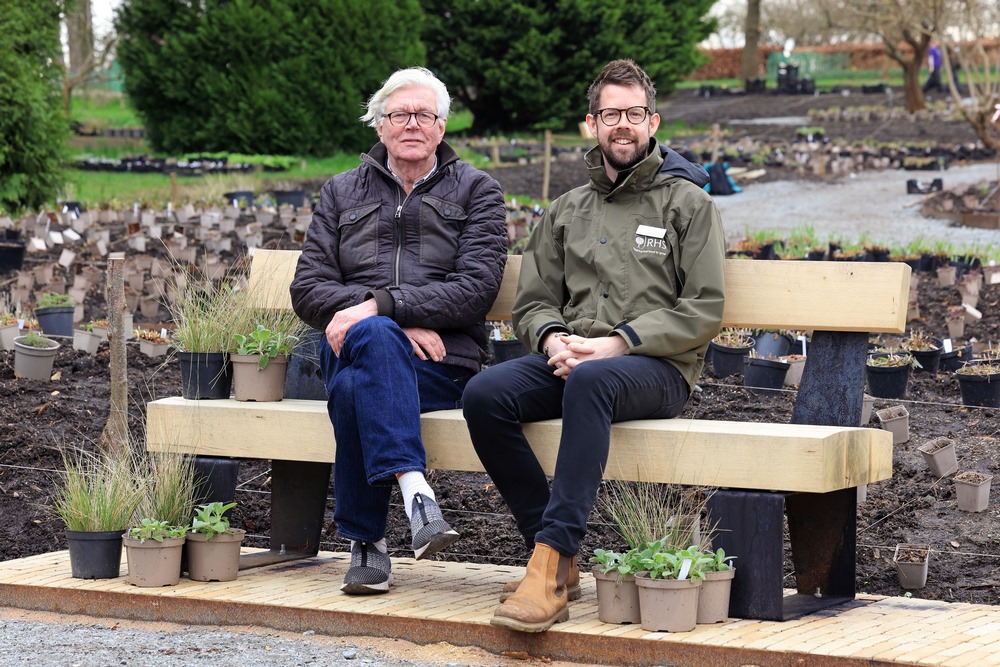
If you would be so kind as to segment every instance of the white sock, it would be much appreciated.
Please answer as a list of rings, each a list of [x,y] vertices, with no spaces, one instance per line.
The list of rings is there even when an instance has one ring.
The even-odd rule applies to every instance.
[[[370,542],[374,547],[382,553],[387,553],[387,545],[386,540],[383,538],[375,542]],[[351,540],[351,547],[352,551],[357,541]]]
[[[418,493],[433,500],[435,499],[435,494],[427,482],[422,472],[416,471],[404,473],[398,477],[398,481],[402,493],[404,509],[408,519],[412,519],[412,503],[414,496]]]

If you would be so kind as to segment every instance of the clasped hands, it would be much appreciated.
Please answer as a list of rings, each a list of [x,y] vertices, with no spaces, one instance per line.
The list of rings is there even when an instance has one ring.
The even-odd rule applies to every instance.
[[[325,330],[325,336],[334,354],[339,358],[345,340],[348,332],[360,320],[377,315],[377,304],[372,298],[359,304],[338,311],[331,320]],[[416,356],[422,360],[430,359],[436,362],[442,361],[446,353],[445,345],[437,332],[433,330],[421,327],[402,327],[403,331],[409,340]]]
[[[548,365],[555,367],[554,375],[565,379],[576,366],[587,361],[622,356],[628,353],[627,343],[620,336],[616,335],[594,338],[586,338],[578,335],[555,332],[546,336],[544,347],[549,354]]]

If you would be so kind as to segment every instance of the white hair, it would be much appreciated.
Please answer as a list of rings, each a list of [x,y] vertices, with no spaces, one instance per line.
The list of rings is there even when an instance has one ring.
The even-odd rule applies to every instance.
[[[414,67],[396,71],[383,83],[382,87],[371,96],[367,103],[367,112],[359,119],[374,129],[381,123],[386,101],[392,94],[401,89],[413,87],[420,87],[430,89],[434,94],[436,101],[436,113],[442,119],[447,119],[450,107],[451,99],[444,84],[428,69],[421,67]]]

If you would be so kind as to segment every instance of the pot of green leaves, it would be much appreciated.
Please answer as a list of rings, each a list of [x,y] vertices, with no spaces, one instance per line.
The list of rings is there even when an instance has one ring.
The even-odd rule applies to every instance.
[[[229,503],[214,502],[198,506],[187,536],[188,560],[188,570],[190,579],[198,581],[228,581],[235,580],[239,569],[240,547],[245,534],[244,530],[231,528],[229,520],[224,514],[235,506],[235,502]]]
[[[598,611],[598,618],[601,622],[616,624],[637,624],[641,622],[638,588],[635,582],[636,549],[632,549],[623,554],[611,550],[595,549],[591,562],[596,564],[591,568],[596,584]]]
[[[182,553],[188,527],[184,525],[179,526],[145,517],[137,526],[131,527],[123,536],[128,568],[128,583],[140,587],[156,587],[176,585],[180,579]]]
[[[273,330],[262,324],[258,324],[255,330],[249,334],[235,334],[236,343],[235,352],[230,355],[233,367],[233,382],[234,396],[237,401],[279,401],[283,399],[285,379],[289,356],[299,340],[298,336],[288,334],[278,329]]]
[[[722,622],[728,620],[731,588],[736,571],[732,564],[733,556],[727,555],[723,549],[719,548],[714,553],[710,552],[704,555],[701,560],[700,567],[704,574],[704,580],[699,594],[697,620],[697,624],[708,624]]]
[[[15,360],[14,372],[16,377],[28,379],[46,380],[50,379],[56,355],[60,347],[59,343],[33,330],[29,330],[25,335],[14,338]]]
[[[869,354],[866,364],[866,375],[868,386],[868,394],[880,398],[900,399],[905,397],[911,366],[918,364],[910,353],[891,352]]]
[[[72,576],[76,578],[89,579],[117,578],[120,573],[123,531],[131,524],[142,495],[142,478],[141,467],[130,448],[125,447],[118,451],[91,452],[81,449],[63,451],[64,477],[53,493],[53,512],[63,521],[68,544]]]
[[[18,316],[12,313],[6,313],[0,312],[0,350],[14,350],[14,340],[20,333]]]
[[[75,307],[72,297],[68,294],[53,292],[45,292],[38,300],[35,307],[35,315],[43,332],[47,335],[54,336],[63,336],[69,338],[73,337],[73,318]]]
[[[902,348],[913,356],[919,365],[915,368],[915,372],[923,372],[936,373],[939,368],[943,345],[943,340],[915,331],[901,341]]]
[[[84,352],[88,354],[95,354],[97,351],[102,340],[101,336],[84,326],[83,328],[75,329],[73,333],[73,349]]]
[[[637,567],[641,570],[636,575],[640,604],[641,626],[649,631],[685,632],[694,629],[697,623],[699,593],[705,576],[701,568],[703,555],[698,546],[693,545],[685,549],[665,549],[662,540],[644,545],[639,551]]]

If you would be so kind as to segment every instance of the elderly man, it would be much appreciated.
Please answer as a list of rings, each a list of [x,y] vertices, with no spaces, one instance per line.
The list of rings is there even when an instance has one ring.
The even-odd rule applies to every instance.
[[[458,407],[465,384],[481,367],[487,345],[484,318],[498,291],[506,256],[506,214],[501,188],[490,176],[462,162],[443,138],[451,101],[444,84],[425,68],[396,71],[369,100],[363,120],[376,130],[379,140],[355,169],[331,178],[323,187],[290,289],[294,310],[307,324],[326,333],[320,359],[336,441],[334,474],[335,518],[340,536],[351,540],[351,564],[340,590],[350,594],[385,593],[393,580],[384,537],[391,489],[398,482],[412,531],[412,547],[417,559],[426,558],[453,543],[459,536],[445,521],[425,476],[426,458],[420,432],[420,412]]]
[[[591,183],[564,194],[549,206],[533,232],[524,256],[513,312],[517,336],[536,353],[495,366],[470,381],[464,395],[464,411],[475,449],[509,507],[532,554],[523,580],[506,584],[491,624],[526,632],[540,632],[569,617],[567,602],[581,595],[576,558],[608,457],[611,423],[625,420],[676,417],[682,410],[700,373],[709,341],[720,331],[724,297],[724,234],[718,209],[702,187],[708,181],[705,171],[653,139],[659,123],[652,80],[633,61],[619,60],[609,63],[589,88],[588,126],[599,144],[585,156]],[[521,423],[562,416],[562,432],[551,491],[542,468],[524,437]]]

